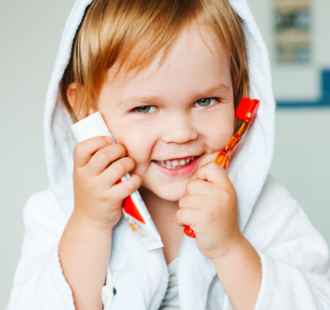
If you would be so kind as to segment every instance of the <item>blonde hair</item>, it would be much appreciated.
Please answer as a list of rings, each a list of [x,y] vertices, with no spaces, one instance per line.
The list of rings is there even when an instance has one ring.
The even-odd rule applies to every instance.
[[[65,71],[62,81],[61,92],[64,103],[74,121],[78,120],[77,115],[84,117],[88,116],[91,107],[97,112],[97,101],[102,86],[106,79],[107,70],[116,64],[117,72],[123,67],[127,72],[134,70],[138,72],[149,66],[158,54],[162,52],[161,63],[165,60],[166,56],[184,28],[194,22],[212,27],[215,34],[225,45],[228,51],[234,95],[235,108],[244,96],[248,96],[249,82],[245,36],[239,19],[227,0],[94,0],[87,10],[83,20],[76,35],[69,64]],[[73,112],[66,94],[68,86],[71,82],[76,82],[78,94]]]

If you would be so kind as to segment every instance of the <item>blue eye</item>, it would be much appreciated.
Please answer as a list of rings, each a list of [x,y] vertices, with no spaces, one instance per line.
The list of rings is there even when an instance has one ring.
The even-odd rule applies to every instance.
[[[140,113],[145,114],[156,111],[156,110],[155,106],[140,106],[142,107],[138,107],[133,110],[135,110]]]
[[[214,104],[215,103],[211,101],[215,101],[218,99],[214,98],[204,98],[202,99],[201,99],[195,102],[194,105],[196,107],[206,107],[210,106]]]

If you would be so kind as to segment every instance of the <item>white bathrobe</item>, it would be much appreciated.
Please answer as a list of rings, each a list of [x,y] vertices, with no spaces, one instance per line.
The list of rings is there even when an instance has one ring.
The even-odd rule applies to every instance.
[[[255,310],[330,310],[329,251],[325,241],[306,216],[301,208],[282,185],[268,175],[273,152],[275,108],[269,62],[266,47],[245,0],[230,0],[231,5],[240,17],[247,38],[250,75],[250,97],[260,99],[261,104],[257,118],[233,156],[228,173],[238,195],[239,207],[239,222],[241,230],[259,254],[262,265],[262,282]],[[75,310],[72,292],[63,274],[58,255],[58,243],[74,206],[72,177],[73,161],[72,157],[75,141],[70,128],[72,121],[62,103],[59,86],[64,71],[68,63],[74,37],[87,7],[93,0],[77,0],[67,22],[62,39],[47,94],[44,120],[46,160],[50,185],[47,190],[34,194],[27,203],[24,210],[25,233],[21,258],[15,274],[14,284],[6,310]],[[113,241],[106,283],[102,290],[102,299],[105,310],[157,310],[165,294],[168,280],[168,272],[162,249],[145,252],[136,237],[122,217],[113,232]],[[177,275],[180,305],[182,310],[229,310],[233,308],[218,278],[212,261],[199,252],[195,240],[185,236],[180,249]]]

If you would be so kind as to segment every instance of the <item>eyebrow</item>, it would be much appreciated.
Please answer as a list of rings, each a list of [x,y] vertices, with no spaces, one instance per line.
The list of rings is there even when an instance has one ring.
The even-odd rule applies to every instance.
[[[129,102],[142,102],[148,104],[153,104],[156,102],[154,101],[159,101],[159,97],[155,96],[145,96],[139,97],[135,96],[131,96],[127,98],[122,100],[118,103],[118,107]],[[200,97],[207,96],[207,94],[213,93],[217,91],[226,92],[230,89],[230,87],[222,83],[220,83],[220,84],[197,92],[193,94],[195,98],[196,97]]]
[[[210,93],[215,91],[219,91],[226,92],[230,89],[229,86],[226,85],[222,83],[219,84],[215,86],[204,90],[198,93]]]
[[[141,97],[131,96],[125,99],[124,99],[118,103],[118,106],[125,104],[125,103],[137,101],[142,102],[148,104],[154,103],[155,101],[156,100],[160,98],[154,96],[146,97]]]

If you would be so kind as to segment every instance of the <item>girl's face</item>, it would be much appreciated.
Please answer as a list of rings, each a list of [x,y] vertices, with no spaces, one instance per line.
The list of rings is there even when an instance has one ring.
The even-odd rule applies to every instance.
[[[187,182],[195,176],[199,167],[215,160],[217,156],[233,133],[235,117],[233,91],[231,80],[230,67],[228,56],[224,47],[208,28],[200,28],[199,33],[195,28],[191,27],[183,31],[164,63],[158,69],[159,59],[155,60],[150,66],[136,75],[132,74],[125,78],[122,73],[114,78],[111,69],[107,72],[107,80],[102,89],[99,100],[99,109],[105,120],[117,143],[123,144],[126,148],[129,156],[135,160],[136,166],[134,173],[140,175],[143,181],[142,186],[163,199],[170,201],[177,201],[185,195]]]

